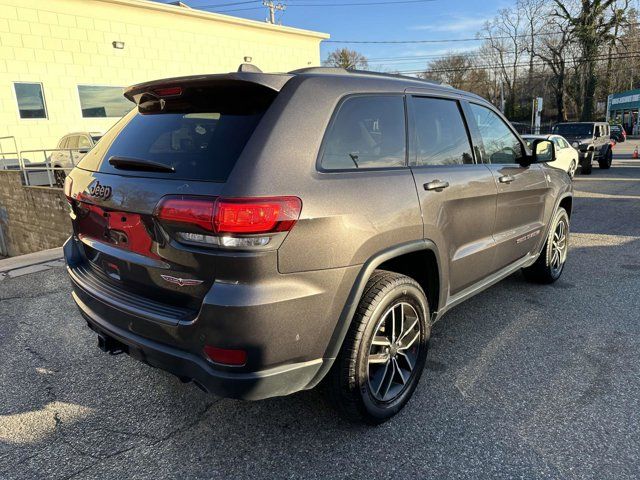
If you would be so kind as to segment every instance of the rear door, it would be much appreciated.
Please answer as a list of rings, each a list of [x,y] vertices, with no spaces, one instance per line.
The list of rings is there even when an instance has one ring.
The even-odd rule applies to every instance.
[[[472,131],[479,148],[482,160],[492,173],[498,190],[496,216],[493,233],[496,244],[494,271],[505,267],[533,251],[539,241],[539,235],[542,234],[545,202],[548,191],[547,179],[541,165],[522,166],[519,162],[526,152],[523,142],[505,120],[494,110],[486,106],[474,103],[467,103],[466,110],[469,121],[473,126]]]
[[[417,95],[408,97],[411,123],[411,164],[422,209],[425,237],[435,242],[441,250],[440,254],[446,258],[449,275],[449,295],[454,295],[490,273],[494,262],[494,243],[492,235],[495,217],[497,189],[491,171],[484,165],[475,161],[471,140],[458,101],[454,98],[443,98]]]

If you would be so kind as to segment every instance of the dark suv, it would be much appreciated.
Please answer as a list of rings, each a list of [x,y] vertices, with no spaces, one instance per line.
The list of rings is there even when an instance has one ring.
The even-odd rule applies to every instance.
[[[544,163],[554,159],[553,143],[535,139],[531,152],[498,110],[478,96],[412,78],[314,67],[285,74],[236,73],[167,79],[133,86],[124,94],[138,106],[116,124],[73,170],[64,187],[72,209],[74,233],[64,248],[76,302],[104,351],[125,353],[217,394],[234,398],[260,399],[312,388],[324,379],[331,397],[347,417],[378,424],[398,412],[412,395],[424,367],[431,327],[448,309],[520,269],[534,282],[553,282],[561,275],[567,253],[573,187],[567,174]]]
[[[610,169],[612,162],[613,154],[610,136],[610,125],[606,122],[571,122],[556,124],[553,128],[553,133],[564,137],[580,154],[581,174],[591,174],[592,170],[592,162],[597,161],[601,169]]]

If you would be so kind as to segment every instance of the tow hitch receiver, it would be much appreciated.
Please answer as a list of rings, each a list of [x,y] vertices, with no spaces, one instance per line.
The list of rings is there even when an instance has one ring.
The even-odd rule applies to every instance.
[[[127,347],[123,344],[112,338],[99,333],[98,334],[98,347],[103,351],[108,353],[112,355],[118,355],[124,353],[126,353]]]

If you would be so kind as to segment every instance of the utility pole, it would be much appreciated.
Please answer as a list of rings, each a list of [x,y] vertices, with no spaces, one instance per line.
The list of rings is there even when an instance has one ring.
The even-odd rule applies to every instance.
[[[263,0],[263,5],[269,9],[269,19],[266,21],[271,24],[275,24],[275,10],[284,11],[286,8],[286,6],[280,3],[276,4],[271,0]]]

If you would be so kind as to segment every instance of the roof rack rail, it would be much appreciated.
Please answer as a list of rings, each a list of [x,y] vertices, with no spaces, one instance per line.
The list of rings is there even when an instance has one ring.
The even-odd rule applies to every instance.
[[[448,85],[444,83],[432,80],[430,80],[398,74],[365,70],[353,69],[349,69],[341,67],[307,67],[287,72],[291,74],[301,74],[312,73],[325,74],[344,75],[355,74],[371,76],[378,76],[383,77],[405,79],[443,86],[447,87]]]

